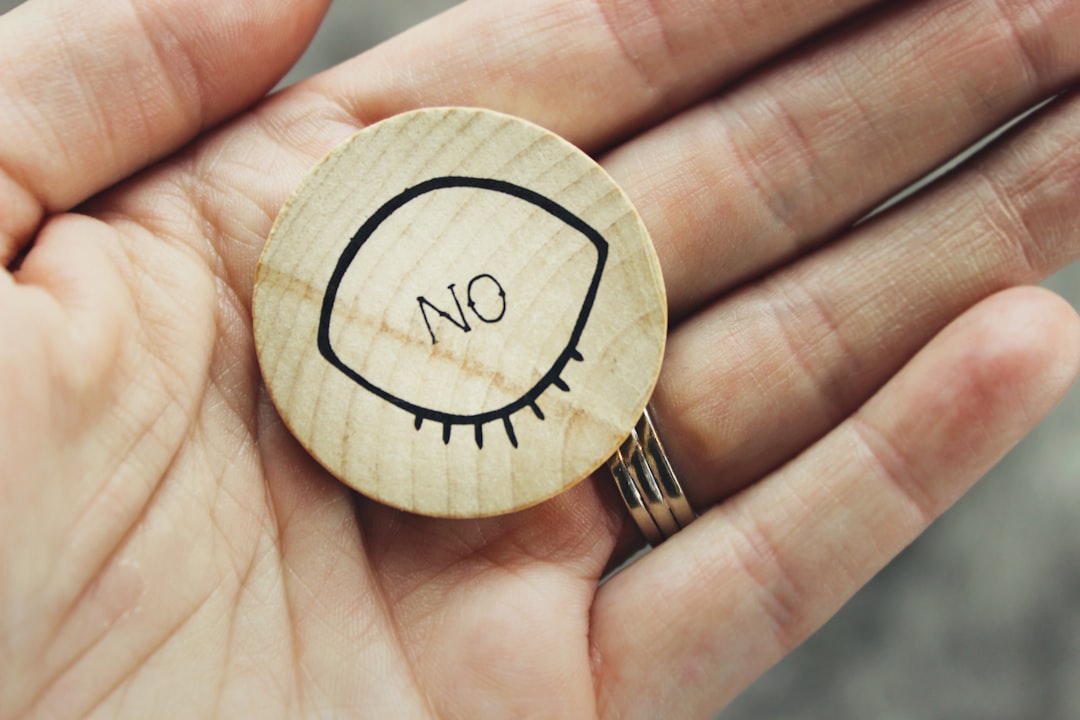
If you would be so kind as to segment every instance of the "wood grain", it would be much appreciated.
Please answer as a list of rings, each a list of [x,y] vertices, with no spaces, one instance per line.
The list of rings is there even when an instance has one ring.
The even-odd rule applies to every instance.
[[[366,495],[401,509],[434,516],[477,517],[509,512],[533,505],[575,484],[603,464],[632,429],[655,385],[664,349],[668,313],[659,264],[645,228],[625,195],[594,161],[561,138],[523,120],[481,109],[437,108],[410,112],[368,127],[334,150],[308,175],[279,214],[257,268],[253,305],[256,348],[267,388],[285,423],[312,455],[336,477]]]

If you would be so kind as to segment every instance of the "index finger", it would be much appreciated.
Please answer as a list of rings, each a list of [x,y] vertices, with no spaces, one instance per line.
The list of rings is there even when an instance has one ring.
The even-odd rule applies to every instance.
[[[196,199],[199,216],[192,219],[192,234],[199,237],[207,226],[221,230],[215,244],[239,298],[249,298],[255,263],[270,226],[289,191],[319,159],[356,130],[386,117],[421,106],[460,105],[486,107],[522,117],[559,133],[587,151],[595,153],[624,136],[691,103],[760,62],[868,4],[873,0],[816,0],[794,3],[783,0],[684,0],[680,2],[547,0],[507,3],[491,0],[472,0],[356,58],[288,90],[257,109],[252,116],[210,139],[194,153],[191,179],[185,186],[209,181],[215,189]],[[137,212],[139,206],[126,203],[124,213]]]
[[[523,117],[556,132],[587,151],[594,151],[684,108],[772,56],[854,12],[874,4],[875,0],[604,0],[530,0],[508,3],[498,0],[471,0],[381,47],[336,68],[309,86],[340,103],[364,124],[425,105],[475,105]]]

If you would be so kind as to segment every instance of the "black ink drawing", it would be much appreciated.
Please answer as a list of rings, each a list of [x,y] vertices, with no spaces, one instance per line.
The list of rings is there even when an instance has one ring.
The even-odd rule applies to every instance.
[[[317,339],[320,354],[334,367],[370,392],[414,416],[417,431],[427,421],[443,424],[443,443],[449,443],[453,425],[473,426],[476,445],[483,448],[483,425],[500,420],[510,442],[516,449],[518,441],[511,418],[516,412],[528,408],[542,421],[545,417],[537,400],[551,385],[566,393],[571,389],[560,376],[571,360],[580,362],[584,360],[577,347],[594,303],[607,257],[608,245],[600,233],[567,209],[539,193],[505,181],[481,178],[448,176],[434,178],[407,189],[384,204],[360,227],[343,252],[330,279],[322,304]],[[432,409],[404,400],[381,388],[344,363],[334,351],[330,338],[331,316],[343,278],[364,244],[390,216],[411,201],[426,194],[448,188],[473,188],[509,195],[534,205],[582,234],[597,249],[597,263],[579,313],[566,345],[551,368],[517,400],[496,409],[474,414],[458,414]],[[494,276],[482,272],[467,283],[464,295],[470,315],[465,314],[454,282],[447,287],[456,317],[449,311],[450,304],[444,299],[439,300],[445,308],[422,296],[417,301],[432,343],[437,343],[438,339],[429,319],[428,312],[449,321],[462,332],[471,332],[469,316],[490,324],[499,322],[505,313],[508,301],[506,292]],[[472,296],[478,282],[496,289],[502,306],[498,313],[487,307],[483,313],[478,310]]]
[[[467,306],[476,318],[487,324],[496,324],[504,317],[506,310],[506,294],[501,284],[491,274],[483,273],[473,278],[468,284],[466,294]],[[456,285],[452,283],[447,288],[459,314],[457,318],[442,309],[423,296],[417,298],[421,314],[428,332],[431,337],[432,344],[437,344],[438,340],[428,316],[429,309],[444,319],[450,322],[460,330],[466,333],[471,332],[472,328],[467,319],[456,291]],[[486,316],[478,310],[473,295],[474,285],[481,280],[486,280],[490,283],[495,285],[501,305],[500,311],[493,316]]]

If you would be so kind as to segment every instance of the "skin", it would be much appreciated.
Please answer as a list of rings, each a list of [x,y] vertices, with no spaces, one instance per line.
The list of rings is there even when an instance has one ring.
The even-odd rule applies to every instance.
[[[944,0],[876,4],[868,0],[474,1],[275,97],[260,99],[304,49],[324,10],[320,2],[157,0],[113,4],[33,0],[0,19],[0,274],[0,615],[0,717],[708,717],[799,643],[978,479],[1062,397],[1080,371],[1080,318],[1062,299],[1029,286],[1080,255],[1080,99],[1069,89],[1080,74],[1080,5],[1072,0]],[[640,209],[661,257],[673,314],[670,348],[653,405],[672,459],[702,518],[600,586],[601,576],[643,544],[605,475],[524,513],[476,522],[412,517],[355,496],[320,469],[285,431],[261,384],[250,332],[253,267],[276,213],[295,184],[324,153],[369,122],[418,106],[446,104],[487,106],[544,124],[600,158]],[[875,205],[1017,112],[1059,92],[1056,100],[968,165],[891,211],[854,226]]]

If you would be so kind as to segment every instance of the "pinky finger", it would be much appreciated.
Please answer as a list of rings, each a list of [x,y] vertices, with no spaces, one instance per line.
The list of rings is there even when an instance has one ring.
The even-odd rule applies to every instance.
[[[603,585],[594,606],[592,639],[600,706],[603,717],[704,717],[720,708],[831,617],[843,603],[970,487],[1059,401],[1080,373],[1080,319],[1069,305],[1043,289],[1019,288],[995,295],[969,310],[932,341],[865,406],[791,463],[704,515],[689,528]]]

